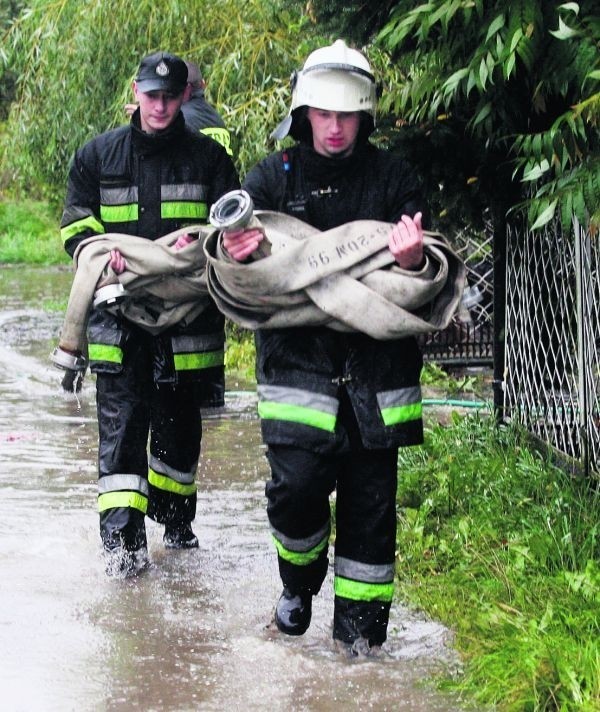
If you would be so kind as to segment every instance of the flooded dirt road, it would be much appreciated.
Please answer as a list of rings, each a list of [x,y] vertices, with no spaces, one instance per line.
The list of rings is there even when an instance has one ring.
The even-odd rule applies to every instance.
[[[423,619],[394,603],[385,654],[379,659],[347,658],[335,651],[331,642],[332,584],[330,575],[314,605],[313,623],[305,637],[288,639],[269,627],[280,586],[265,513],[264,483],[268,476],[255,411],[255,393],[229,382],[225,409],[206,413],[202,460],[198,473],[199,500],[194,529],[200,541],[200,549],[181,552],[163,549],[162,528],[147,520],[149,551],[154,566],[138,579],[109,580],[103,571],[96,506],[96,423],[93,379],[88,375],[79,398],[61,392],[60,373],[47,358],[57,339],[63,315],[41,308],[51,300],[64,301],[72,280],[68,270],[0,267],[0,679],[0,706],[4,712],[137,710],[180,711],[234,709],[280,711],[379,710],[460,711],[457,701],[434,690],[430,680],[437,670],[457,664],[444,627]]]

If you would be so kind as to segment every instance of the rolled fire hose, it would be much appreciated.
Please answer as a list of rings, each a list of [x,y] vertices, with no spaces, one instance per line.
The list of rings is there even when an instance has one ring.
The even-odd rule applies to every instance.
[[[219,229],[207,236],[204,246],[207,259],[206,274],[209,291],[222,313],[237,324],[249,329],[272,329],[296,326],[324,326],[340,331],[361,332],[379,340],[388,340],[440,330],[448,326],[460,303],[466,276],[465,265],[439,233],[426,232],[424,238],[424,266],[418,271],[399,268],[387,245],[392,224],[373,220],[358,220],[323,232],[291,216],[271,211],[252,211],[247,204],[249,196],[242,191],[233,191],[216,203],[211,212],[211,222]],[[251,262],[238,263],[224,250],[221,231],[237,229],[244,226],[261,228],[266,234]]]
[[[58,346],[51,355],[51,360],[59,369],[85,371],[86,361],[80,354],[84,351],[86,326],[92,305],[114,310],[136,325],[153,334],[158,334],[173,324],[194,320],[210,303],[205,277],[205,256],[202,243],[207,231],[206,226],[194,225],[177,230],[154,241],[131,235],[112,233],[93,236],[82,241],[74,254],[75,273],[62,327]],[[127,269],[118,276],[108,266],[111,249],[118,249],[126,260]],[[172,248],[178,237],[185,234],[197,235],[198,239],[178,250]]]

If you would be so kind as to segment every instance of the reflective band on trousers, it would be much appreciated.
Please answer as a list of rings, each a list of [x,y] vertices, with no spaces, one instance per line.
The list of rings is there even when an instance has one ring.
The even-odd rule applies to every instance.
[[[78,220],[62,228],[60,232],[62,241],[64,243],[71,238],[89,229],[95,233],[102,234],[105,232],[104,226],[93,216],[91,215],[81,220]]]
[[[100,494],[125,490],[138,491],[143,495],[148,496],[148,484],[146,479],[135,474],[114,474],[101,477],[98,481],[98,490]]]
[[[155,456],[150,453],[149,460],[149,467],[159,474],[165,475],[176,482],[186,485],[194,483],[198,462],[197,460],[189,471],[184,472],[176,469],[168,465]]]
[[[378,601],[389,602],[392,600],[394,591],[394,583],[366,583],[335,576],[334,579],[334,595],[356,601]]]
[[[372,583],[389,583],[393,581],[395,574],[395,566],[393,562],[386,564],[369,564],[357,561],[344,557],[336,556],[334,563],[334,573],[339,577]]]
[[[337,415],[339,405],[336,398],[297,388],[268,385],[258,385],[257,392],[259,400],[258,407],[258,412],[261,418],[286,421],[299,423],[331,432],[335,431]]]
[[[101,477],[98,482],[98,507],[100,512],[110,509],[124,507],[134,508],[146,513],[148,504],[148,484],[146,480],[138,475],[130,474],[115,474]]]
[[[99,495],[98,500],[98,508],[100,512],[114,508],[127,507],[139,510],[145,514],[148,506],[148,498],[136,492],[124,492],[112,492],[105,494]]]
[[[196,491],[196,486],[195,482],[188,484],[183,484],[175,481],[169,477],[161,474],[150,468],[149,469],[149,483],[156,488],[161,490],[167,492],[184,496],[188,496],[193,495]]]
[[[287,549],[281,544],[273,534],[273,539],[279,556],[286,561],[295,565],[301,566],[305,566],[316,560],[328,543],[328,536],[323,539],[316,547],[309,551],[301,553],[302,552],[294,552]]]
[[[422,415],[422,402],[421,390],[420,386],[413,386],[408,388],[386,391],[377,394],[377,400],[383,419],[385,425],[389,426],[421,419]]]
[[[272,536],[279,556],[283,559],[295,565],[304,566],[309,564],[316,560],[322,551],[327,547],[331,529],[331,524],[329,520],[322,529],[311,536],[301,539],[293,539],[272,528]]]
[[[121,364],[123,360],[123,352],[120,347],[111,345],[90,343],[88,347],[89,361],[101,361]]]

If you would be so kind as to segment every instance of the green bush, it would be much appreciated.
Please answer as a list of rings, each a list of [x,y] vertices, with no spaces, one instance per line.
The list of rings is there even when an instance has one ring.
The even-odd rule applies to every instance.
[[[597,481],[572,478],[530,447],[522,434],[510,428],[496,428],[491,419],[455,416],[450,427],[435,424],[427,432],[424,447],[400,449],[399,463],[397,571],[401,595],[454,630],[457,647],[465,659],[465,674],[448,684],[487,705],[494,704],[501,710],[596,710],[600,708],[600,624],[597,611],[600,603],[600,499]]]
[[[56,264],[67,264],[71,261],[64,250],[60,239],[57,216],[46,203],[39,201],[24,200],[0,202],[0,263],[21,263],[51,265]]]
[[[124,105],[131,97],[131,84],[141,56],[163,48],[198,61],[208,81],[207,96],[219,109],[232,132],[235,158],[241,174],[267,152],[270,132],[289,109],[288,77],[320,39],[298,11],[282,11],[277,0],[223,0],[217,3],[206,0],[185,0],[175,3],[158,3],[147,0],[63,0],[57,3],[46,0],[34,0],[7,32],[0,57],[0,81],[3,69],[18,75],[17,91],[1,142],[0,174],[4,183],[58,203],[62,200],[68,165],[74,150],[93,135],[125,122]]]

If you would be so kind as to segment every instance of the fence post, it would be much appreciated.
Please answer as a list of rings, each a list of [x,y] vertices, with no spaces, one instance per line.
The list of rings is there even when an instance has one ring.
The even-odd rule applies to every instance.
[[[504,422],[504,380],[505,358],[505,340],[506,330],[505,326],[506,312],[506,261],[507,227],[505,218],[493,221],[493,404],[495,417],[498,424]]]
[[[585,280],[585,270],[591,263],[589,237],[586,231],[582,230],[577,218],[574,218],[572,228],[573,238],[575,242],[575,258],[577,341],[578,400],[579,404],[579,420],[578,425],[581,450],[581,459],[585,477],[589,475],[590,464],[588,434],[588,394],[586,374],[589,362],[587,358],[588,346],[586,339],[585,321],[588,317],[588,306],[593,296],[585,291],[585,285],[589,293],[589,279]]]

